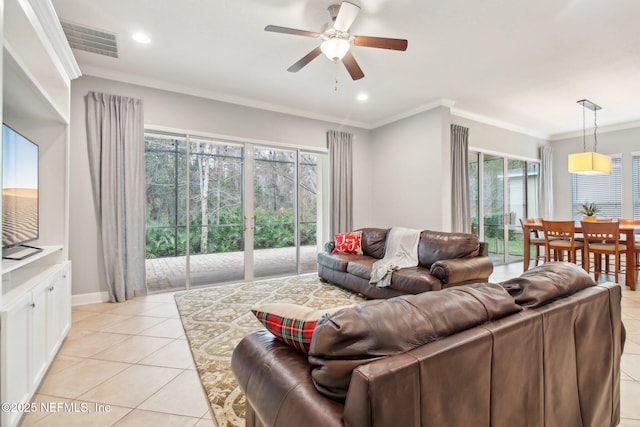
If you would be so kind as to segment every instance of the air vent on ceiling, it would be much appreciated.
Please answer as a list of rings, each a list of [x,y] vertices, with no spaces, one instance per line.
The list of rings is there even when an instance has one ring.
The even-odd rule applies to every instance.
[[[118,58],[117,44],[115,34],[113,34],[64,21],[60,21],[65,34],[71,48],[108,56]]]

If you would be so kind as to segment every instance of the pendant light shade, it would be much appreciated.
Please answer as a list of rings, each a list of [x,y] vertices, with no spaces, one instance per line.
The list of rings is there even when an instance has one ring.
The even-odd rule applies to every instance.
[[[568,155],[568,172],[577,174],[588,175],[607,175],[611,173],[611,157],[596,152],[597,146],[597,129],[596,112],[602,107],[586,99],[576,101],[583,106],[583,152]],[[594,111],[594,151],[586,152],[585,108]]]
[[[582,152],[580,153],[570,154],[568,157],[568,172],[573,173],[587,175],[606,175],[611,173],[611,157],[595,152]]]

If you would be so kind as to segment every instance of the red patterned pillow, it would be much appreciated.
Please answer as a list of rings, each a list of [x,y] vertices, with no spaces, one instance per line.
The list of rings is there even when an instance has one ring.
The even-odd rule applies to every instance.
[[[318,321],[324,314],[335,312],[345,307],[336,307],[320,310],[313,309],[308,307],[285,303],[268,303],[251,309],[256,318],[279,340],[306,354],[308,354],[312,336]]]
[[[335,235],[335,245],[333,253],[338,254],[356,254],[361,255],[363,254],[361,244],[362,235],[362,231],[354,231],[356,232],[339,233]]]

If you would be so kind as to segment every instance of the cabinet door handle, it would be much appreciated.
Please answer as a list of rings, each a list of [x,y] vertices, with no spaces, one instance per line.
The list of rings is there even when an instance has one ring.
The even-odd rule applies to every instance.
[[[33,302],[29,305],[33,308],[35,308],[36,304]]]
[[[52,286],[47,289],[51,292],[54,290],[54,286]]]

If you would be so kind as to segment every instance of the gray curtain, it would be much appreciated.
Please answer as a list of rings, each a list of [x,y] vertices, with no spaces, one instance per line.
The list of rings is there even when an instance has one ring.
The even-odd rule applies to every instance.
[[[452,190],[452,231],[471,233],[470,214],[469,187],[468,176],[468,128],[455,124],[451,124],[451,156]]]
[[[112,302],[121,302],[146,293],[145,278],[145,179],[143,100],[92,92],[86,95],[87,140],[94,197],[97,213],[108,291]]]
[[[331,238],[336,233],[349,231],[353,229],[353,216],[352,207],[353,203],[352,186],[352,145],[353,135],[350,133],[331,130],[327,132],[327,143],[329,152],[330,166],[330,204],[331,208],[330,223],[330,228]]]
[[[540,166],[540,211],[539,213],[542,218],[549,219],[553,219],[553,192],[552,179],[552,147],[540,146],[540,157],[541,161]]]

